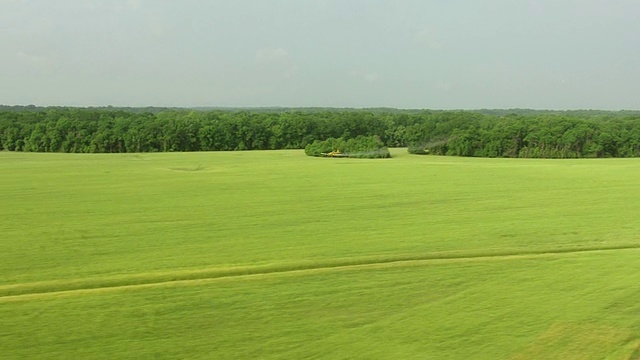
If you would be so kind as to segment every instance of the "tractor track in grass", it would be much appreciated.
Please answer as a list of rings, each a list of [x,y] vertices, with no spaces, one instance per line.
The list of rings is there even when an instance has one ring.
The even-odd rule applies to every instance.
[[[283,264],[201,269],[197,270],[149,273],[103,278],[93,278],[23,283],[0,286],[0,302],[36,299],[47,297],[64,296],[88,294],[119,290],[206,284],[216,281],[274,276],[291,276],[338,271],[417,266],[437,264],[527,259],[553,257],[574,254],[640,249],[640,244],[621,244],[610,246],[577,247],[525,250],[490,250],[470,252],[445,252],[409,255],[367,257],[324,260]]]

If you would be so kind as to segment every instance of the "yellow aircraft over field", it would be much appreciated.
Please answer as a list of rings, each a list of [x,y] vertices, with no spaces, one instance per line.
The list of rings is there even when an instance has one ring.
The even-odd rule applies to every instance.
[[[327,157],[347,157],[350,155],[340,152],[340,150],[336,150],[328,153],[321,153],[322,156]]]

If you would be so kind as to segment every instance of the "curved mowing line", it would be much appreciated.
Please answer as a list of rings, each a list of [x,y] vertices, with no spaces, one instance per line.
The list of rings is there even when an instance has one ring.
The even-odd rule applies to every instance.
[[[417,261],[421,264],[434,261],[458,261],[487,260],[503,258],[510,258],[514,259],[576,253],[634,249],[640,249],[640,244],[622,244],[613,246],[560,248],[552,249],[542,249],[525,251],[507,250],[489,250],[477,252],[446,252],[410,255],[405,255],[335,259],[321,261],[239,267],[215,268],[186,271],[178,271],[163,273],[146,273],[117,277],[37,282],[8,285],[0,286],[0,300],[33,297],[49,294],[55,294],[75,292],[80,293],[110,289],[157,286],[162,284],[181,283],[228,278],[242,277],[255,275],[284,274],[288,273],[297,274],[323,270],[340,270],[389,266],[415,266]]]

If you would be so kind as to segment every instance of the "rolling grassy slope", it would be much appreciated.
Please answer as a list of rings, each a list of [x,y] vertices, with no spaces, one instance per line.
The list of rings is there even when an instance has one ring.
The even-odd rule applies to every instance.
[[[316,358],[508,358],[629,358],[640,343],[640,312],[635,300],[640,290],[640,222],[635,221],[640,213],[640,159],[558,160],[483,159],[411,156],[395,149],[393,159],[376,160],[308,158],[300,151],[95,155],[0,153],[0,313],[0,350],[10,357],[88,357],[299,358],[307,355]]]
[[[81,293],[49,293],[22,299],[0,298],[0,349],[5,356],[20,358],[196,358],[237,359],[346,358],[530,359],[628,359],[640,342],[640,313],[638,281],[640,250],[510,259],[447,261],[364,268],[260,275],[120,289],[111,288]]]

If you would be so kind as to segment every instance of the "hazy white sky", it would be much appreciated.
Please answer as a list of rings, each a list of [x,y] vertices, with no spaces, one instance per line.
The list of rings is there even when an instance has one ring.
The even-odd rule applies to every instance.
[[[640,0],[206,0],[0,0],[0,104],[154,106],[291,106],[382,107],[448,109],[499,108],[584,109],[640,109]]]

